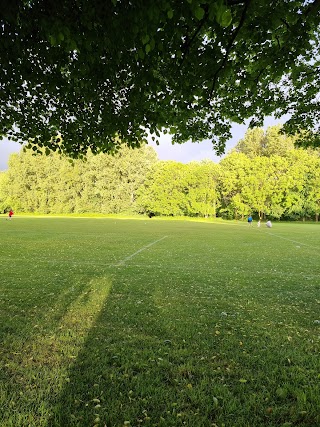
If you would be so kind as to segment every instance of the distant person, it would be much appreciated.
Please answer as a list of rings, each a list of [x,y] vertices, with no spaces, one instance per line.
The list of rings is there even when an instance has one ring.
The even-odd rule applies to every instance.
[[[9,220],[11,220],[13,215],[14,215],[14,213],[11,208],[8,215]]]
[[[248,220],[247,220],[249,225],[251,226],[253,221],[253,219],[251,215],[249,215]]]
[[[266,226],[269,228],[273,227],[272,226],[272,224],[270,220],[269,219],[266,223]]]
[[[257,227],[260,227],[261,225],[261,221],[259,218],[257,225]]]

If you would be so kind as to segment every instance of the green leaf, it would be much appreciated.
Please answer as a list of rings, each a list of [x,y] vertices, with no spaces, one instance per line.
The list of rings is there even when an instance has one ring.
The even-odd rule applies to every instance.
[[[139,48],[138,53],[140,59],[144,59],[145,58],[145,54],[143,50],[141,48],[140,50]]]
[[[215,16],[217,23],[223,27],[226,27],[231,24],[232,20],[232,16],[231,12],[224,3],[224,2],[220,0],[218,4],[217,2],[216,5],[209,9],[209,16],[211,17]]]
[[[78,48],[76,42],[74,40],[70,40],[69,45],[69,49],[73,51],[78,50]]]
[[[146,35],[142,37],[142,42],[144,45],[148,44],[148,43],[150,39],[150,37],[147,33]]]
[[[52,35],[49,35],[49,41],[52,46],[56,46],[57,44],[56,38]]]
[[[155,47],[155,40],[152,38],[150,42],[150,47],[152,51]]]
[[[203,19],[203,18],[205,14],[205,10],[201,7],[200,6],[196,8],[194,13],[196,18],[199,20]]]
[[[57,38],[59,42],[63,41],[64,39],[65,38],[63,33],[61,32],[59,33]]]
[[[223,27],[227,27],[231,24],[232,20],[232,15],[230,10],[228,9],[222,13],[220,20],[220,25]]]
[[[173,11],[171,8],[167,13],[168,18],[171,19],[173,18]]]
[[[209,19],[211,20],[215,19],[218,12],[218,7],[217,3],[211,3],[209,7]]]

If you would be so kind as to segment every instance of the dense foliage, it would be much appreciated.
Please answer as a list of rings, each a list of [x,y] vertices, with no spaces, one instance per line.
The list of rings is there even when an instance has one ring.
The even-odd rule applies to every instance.
[[[123,146],[115,156],[102,154],[94,155],[89,152],[86,161],[79,160],[71,161],[55,153],[48,156],[34,156],[30,150],[22,151],[18,154],[11,155],[8,172],[0,174],[0,204],[4,209],[11,205],[18,211],[24,212],[59,213],[83,213],[87,212],[110,213],[117,213],[126,211],[132,208],[136,198],[136,193],[150,167],[157,159],[155,151],[150,147],[144,147],[134,150]]]
[[[86,161],[80,160],[71,161],[55,153],[48,156],[34,156],[30,150],[11,156],[9,170],[0,174],[0,208],[4,210],[11,207],[20,212],[65,213],[108,213],[132,212],[151,215],[180,216],[189,216],[243,218],[250,213],[258,217],[285,218],[289,219],[310,218],[318,219],[320,208],[320,161],[319,150],[294,149],[294,138],[287,138],[279,134],[280,127],[271,127],[265,132],[261,129],[248,131],[243,140],[240,140],[235,149],[217,165],[211,161],[193,162],[186,164],[170,161],[157,161],[156,154],[152,148],[145,146],[139,149],[132,149],[124,146],[115,156],[104,154],[95,155],[88,153]]]
[[[252,118],[252,125],[259,125],[265,115],[291,115],[284,129],[293,134],[298,128],[308,133],[305,142],[319,146],[319,89],[320,85],[319,58],[319,36],[320,4],[319,0],[255,0],[164,0],[150,1],[108,0],[102,1],[78,0],[3,1],[0,11],[0,91],[0,135],[33,145],[35,150],[44,148],[66,152],[75,157],[86,153],[89,147],[92,152],[113,152],[119,145],[119,140],[130,146],[138,146],[149,132],[157,137],[160,131],[169,130],[174,136],[174,141],[180,143],[189,140],[211,139],[217,152],[222,152],[230,134],[231,122],[243,123],[245,119]]]
[[[219,196],[217,188],[217,180],[220,166],[210,161],[200,162],[201,163],[194,162],[187,164],[169,161],[156,163],[153,167],[139,191],[138,206],[139,211],[157,215],[184,216],[216,216],[217,208],[219,205]]]
[[[276,156],[264,157],[256,157],[252,159],[241,153],[233,153],[221,162],[220,192],[222,201],[222,212],[230,218],[234,217],[239,218],[252,212],[262,218],[268,216],[274,218],[289,218],[296,219],[308,217],[318,217],[320,210],[320,160],[318,154],[310,153],[300,149],[293,150],[285,157]]]

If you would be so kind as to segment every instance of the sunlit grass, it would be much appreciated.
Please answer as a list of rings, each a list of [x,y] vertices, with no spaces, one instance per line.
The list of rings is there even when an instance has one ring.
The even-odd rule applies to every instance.
[[[0,309],[1,364],[0,385],[0,426],[34,426],[195,426],[243,427],[268,426],[320,426],[320,314],[319,245],[320,229],[318,225],[275,224],[271,231],[240,225],[195,223],[182,221],[66,218],[16,218],[10,222],[2,219],[0,229],[1,246]]]

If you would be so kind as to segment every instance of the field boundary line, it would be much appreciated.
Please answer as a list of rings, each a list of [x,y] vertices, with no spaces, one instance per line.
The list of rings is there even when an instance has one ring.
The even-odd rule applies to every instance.
[[[150,244],[144,246],[134,253],[127,257],[122,260],[116,264],[114,264],[114,267],[116,267],[124,265],[126,262],[127,261],[131,259],[138,254],[143,251],[147,249],[152,246],[168,237],[169,236],[163,236],[163,237],[155,241],[150,243]]]
[[[275,233],[267,232],[266,234],[272,235],[285,240],[289,241],[293,243],[300,244],[298,245],[309,247],[315,249],[319,249],[319,247],[315,246],[314,246],[297,241],[290,239],[284,237],[276,234]]]

